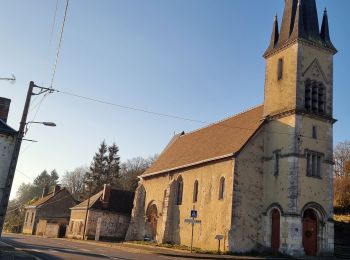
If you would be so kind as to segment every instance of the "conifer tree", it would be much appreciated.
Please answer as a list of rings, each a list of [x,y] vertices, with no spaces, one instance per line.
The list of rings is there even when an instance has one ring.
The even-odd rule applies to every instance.
[[[108,147],[107,165],[106,178],[106,183],[110,183],[114,187],[118,186],[120,177],[119,171],[120,173],[120,158],[118,154],[119,150],[118,146],[114,143],[112,145]]]
[[[88,173],[86,173],[85,179],[85,183],[89,186],[88,189],[91,189],[91,194],[95,194],[102,189],[104,184],[109,184],[113,187],[117,187],[120,179],[119,173],[120,167],[120,158],[118,154],[119,150],[118,146],[114,142],[109,148],[104,140],[100,145],[98,151],[95,155],[91,164],[90,169]]]

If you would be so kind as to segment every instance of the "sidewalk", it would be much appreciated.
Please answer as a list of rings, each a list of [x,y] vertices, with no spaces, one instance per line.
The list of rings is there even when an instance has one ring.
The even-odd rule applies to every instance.
[[[126,242],[122,243],[110,242],[105,242],[89,240],[85,241],[72,239],[62,238],[58,238],[56,239],[68,240],[72,242],[79,243],[90,244],[92,245],[113,248],[131,253],[142,254],[155,254],[164,256],[168,258],[173,258],[175,260],[179,257],[190,259],[213,260],[220,260],[224,259],[231,260],[235,259],[240,260],[253,259],[251,260],[268,259],[288,259],[280,257],[256,256],[238,256],[224,255],[206,254],[192,253],[192,254],[188,251],[177,249],[167,248],[149,245],[145,245],[137,244]]]
[[[224,259],[231,260],[235,259],[240,260],[245,260],[250,259],[254,260],[263,259],[275,259],[273,260],[282,259],[301,259],[314,260],[318,259],[337,260],[344,258],[330,257],[304,257],[296,258],[288,257],[260,256],[242,256],[206,254],[192,253],[184,250],[168,248],[156,246],[148,245],[137,244],[128,242],[119,243],[113,242],[106,242],[89,240],[85,241],[72,239],[62,238],[56,238],[59,239],[68,240],[72,242],[78,243],[82,243],[111,248],[113,248],[131,253],[142,254],[155,254],[164,256],[175,260],[179,257],[190,259],[209,260],[220,260]]]

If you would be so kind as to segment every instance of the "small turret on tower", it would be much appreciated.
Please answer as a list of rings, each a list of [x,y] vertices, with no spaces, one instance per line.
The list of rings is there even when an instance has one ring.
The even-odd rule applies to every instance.
[[[322,24],[321,29],[321,38],[323,42],[327,48],[335,49],[335,48],[332,43],[330,38],[329,29],[328,18],[327,9],[325,9],[324,12]]]
[[[278,22],[277,13],[274,19],[273,27],[272,31],[270,44],[266,52],[268,52],[274,49],[277,43],[278,43],[279,37],[279,31]]]

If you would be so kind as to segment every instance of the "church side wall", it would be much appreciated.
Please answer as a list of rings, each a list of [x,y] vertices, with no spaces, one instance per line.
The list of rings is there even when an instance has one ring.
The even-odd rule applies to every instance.
[[[146,192],[145,213],[149,205],[156,204],[158,209],[157,230],[157,242],[170,242],[190,246],[191,240],[191,225],[184,222],[185,219],[190,218],[190,212],[194,207],[198,212],[198,220],[201,220],[201,224],[196,224],[194,228],[194,235],[193,246],[196,247],[209,250],[218,250],[218,242],[215,238],[216,235],[223,235],[224,239],[221,243],[221,250],[228,250],[228,234],[231,224],[232,195],[233,179],[233,159],[229,159],[211,163],[198,167],[185,170],[175,173],[143,179],[142,183],[145,188]],[[182,205],[175,205],[175,200],[176,192],[171,192],[172,196],[170,203],[164,203],[164,198],[171,183],[176,180],[181,175],[183,182],[183,196]],[[223,176],[225,179],[225,190],[223,199],[219,201],[219,190],[220,180]],[[198,201],[194,204],[193,197],[194,184],[197,179],[199,184],[198,195]],[[163,241],[164,230],[165,226],[172,228],[166,234],[172,241]],[[163,220],[162,212],[167,212],[169,210],[171,213],[167,219]],[[167,210],[163,211],[164,204],[171,208]],[[171,221],[165,225],[164,221]]]
[[[229,249],[233,252],[246,252],[259,249],[263,237],[261,224],[262,220],[263,200],[263,150],[264,136],[261,129],[252,139],[238,156],[235,161],[234,180],[232,228],[229,237]]]

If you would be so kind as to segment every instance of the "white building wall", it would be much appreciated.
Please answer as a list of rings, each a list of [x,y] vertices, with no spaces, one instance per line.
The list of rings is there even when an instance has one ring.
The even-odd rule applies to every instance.
[[[6,184],[6,180],[11,160],[15,142],[15,137],[2,134],[0,134],[0,191],[1,193]],[[2,193],[1,195],[0,197],[2,197]]]

